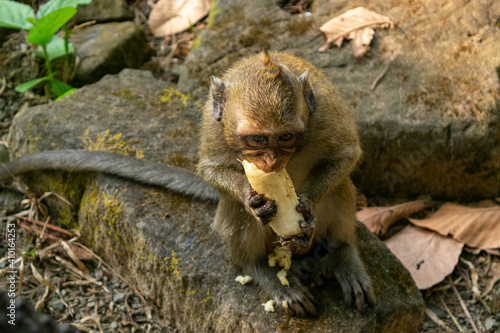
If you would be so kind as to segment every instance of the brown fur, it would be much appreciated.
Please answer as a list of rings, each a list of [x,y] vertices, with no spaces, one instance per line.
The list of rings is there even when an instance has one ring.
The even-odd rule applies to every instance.
[[[366,302],[373,305],[374,299],[370,282],[359,259],[356,248],[355,190],[349,177],[361,154],[356,126],[353,117],[353,111],[343,99],[335,86],[315,67],[303,60],[290,55],[278,53],[264,53],[241,60],[228,70],[221,79],[225,87],[225,97],[221,121],[214,119],[213,96],[209,98],[203,113],[202,135],[198,170],[202,178],[221,192],[221,198],[214,222],[214,228],[228,245],[228,250],[233,262],[248,274],[253,274],[258,283],[279,301],[287,300],[293,312],[299,315],[315,312],[312,297],[299,281],[294,279],[290,287],[280,286],[273,270],[265,266],[266,256],[276,238],[271,228],[257,223],[246,204],[248,183],[239,159],[244,158],[236,142],[241,135],[252,134],[270,135],[298,131],[304,131],[300,141],[286,168],[293,182],[298,195],[311,200],[316,218],[316,238],[328,241],[331,256],[322,259],[318,267],[322,270],[311,275],[321,283],[321,275],[334,275],[339,281],[347,301],[355,304],[361,310]],[[317,106],[311,113],[304,97],[306,88],[302,86],[299,78],[308,69],[308,89],[312,89]],[[342,252],[342,259],[329,258]]]

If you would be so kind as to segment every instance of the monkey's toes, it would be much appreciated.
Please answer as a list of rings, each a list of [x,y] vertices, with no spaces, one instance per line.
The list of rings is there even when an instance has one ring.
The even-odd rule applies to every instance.
[[[363,313],[367,304],[370,308],[374,306],[376,301],[370,280],[367,276],[364,275],[356,277],[352,276],[347,280],[342,281],[338,279],[346,302],[349,306],[354,307],[360,312]]]
[[[308,290],[295,277],[291,277],[291,286],[283,290],[283,294],[279,295],[275,298],[278,303],[282,304],[283,300],[287,302],[288,308],[293,314],[299,317],[303,317],[317,314],[316,313],[316,309],[314,303],[314,298]]]

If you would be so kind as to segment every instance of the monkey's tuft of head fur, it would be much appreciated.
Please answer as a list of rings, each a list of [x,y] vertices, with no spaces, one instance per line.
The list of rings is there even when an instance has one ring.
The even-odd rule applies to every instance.
[[[212,76],[211,83],[211,97],[215,119],[222,122],[227,143],[234,146],[234,134],[241,135],[247,135],[255,133],[278,133],[292,130],[298,133],[305,129],[311,112],[315,110],[315,100],[309,81],[309,72],[306,68],[302,73],[295,73],[283,63],[274,58],[275,54],[264,51],[261,55],[243,59],[227,72],[221,79]]]

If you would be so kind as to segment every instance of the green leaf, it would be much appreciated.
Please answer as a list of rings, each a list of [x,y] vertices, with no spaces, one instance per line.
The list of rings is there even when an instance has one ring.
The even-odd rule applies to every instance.
[[[4,0],[0,0],[0,27],[29,30],[33,25],[26,21],[27,18],[34,18],[35,16],[34,10],[28,5],[12,1]]]
[[[20,92],[18,93],[23,93],[32,88],[38,84],[42,82],[51,80],[55,74],[55,72],[51,74],[41,78],[39,78],[26,82],[15,87],[15,91]]]
[[[52,79],[50,82],[52,88],[55,95],[55,96],[59,97],[65,94],[69,91],[76,88],[71,86],[56,79]]]
[[[65,55],[66,54],[65,49],[65,39],[55,34],[46,46],[47,52],[49,57],[49,61],[56,59]],[[44,52],[42,47],[38,45],[37,49],[31,51],[38,57],[44,58]],[[68,50],[69,54],[73,54],[73,47],[72,43],[68,43]]]
[[[75,88],[73,88],[69,90],[60,96],[55,99],[57,101],[70,94],[79,89]]]
[[[38,20],[32,19],[28,19],[29,22],[33,23],[33,27],[29,29],[28,34],[28,42],[32,44],[43,45],[47,44],[55,33],[70,19],[75,15],[77,11],[76,8],[70,7],[66,7],[51,12],[44,16]]]
[[[47,14],[56,10],[59,9],[66,7],[72,7],[76,8],[79,5],[85,5],[89,4],[93,0],[50,0],[40,8],[36,15],[37,18],[39,19]]]

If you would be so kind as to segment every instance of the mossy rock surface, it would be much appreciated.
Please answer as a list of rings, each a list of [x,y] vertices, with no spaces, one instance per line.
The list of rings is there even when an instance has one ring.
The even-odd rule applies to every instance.
[[[323,287],[311,289],[317,300],[318,312],[317,317],[304,319],[287,316],[283,311],[265,313],[261,304],[268,300],[255,284],[243,286],[233,280],[239,274],[229,263],[225,246],[211,228],[216,206],[212,204],[200,204],[159,189],[100,174],[72,174],[56,172],[44,172],[30,175],[24,179],[35,192],[60,191],[74,203],[72,212],[60,215],[62,220],[73,215],[84,241],[129,279],[151,300],[160,307],[161,315],[180,332],[267,332],[271,331],[292,332],[394,332],[394,327],[403,332],[416,332],[423,318],[423,300],[410,275],[384,244],[363,227],[359,228],[360,253],[373,280],[378,300],[376,307],[361,314],[345,305],[338,285],[332,280]],[[126,70],[117,75],[107,76],[96,84],[87,86],[57,102],[30,108],[18,114],[13,122],[10,143],[15,155],[23,155],[33,151],[70,148],[82,149],[90,136],[95,144],[98,133],[106,143],[115,142],[111,138],[120,132],[128,147],[143,152],[144,158],[162,163],[167,162],[194,169],[197,159],[199,101],[171,93],[173,88],[155,79],[148,71]],[[51,210],[56,211],[61,208],[50,204]],[[109,145],[97,145],[106,149]]]

